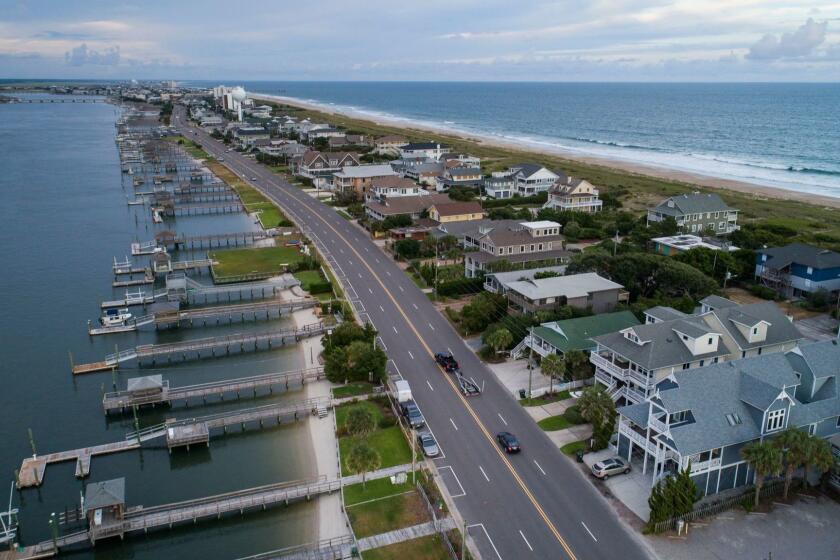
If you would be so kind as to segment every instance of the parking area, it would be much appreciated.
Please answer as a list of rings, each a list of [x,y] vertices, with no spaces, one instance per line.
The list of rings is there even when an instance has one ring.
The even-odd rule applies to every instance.
[[[823,314],[798,320],[795,324],[806,338],[815,341],[829,340],[836,337],[838,333],[839,322],[827,314]]]
[[[529,373],[526,359],[508,360],[504,362],[496,364],[486,364],[505,387],[515,398],[519,398],[519,390],[523,389],[527,391],[529,384]],[[542,394],[550,385],[550,380],[548,376],[542,374],[540,368],[535,368],[531,374],[531,390],[536,394]],[[558,385],[555,381],[554,386]]]
[[[836,560],[840,555],[840,504],[826,497],[813,498],[809,496],[800,498],[791,505],[775,504],[768,514],[747,513],[741,508],[723,513],[702,523],[692,523],[689,533],[686,537],[664,536],[645,536],[659,558],[671,560],[714,560],[729,559],[758,560],[780,560],[806,558],[810,560]]]
[[[651,487],[651,474],[642,474],[642,465],[641,461],[634,459],[632,463],[631,473],[614,476],[605,481],[592,480],[594,484],[602,484],[608,487],[611,494],[621,502],[644,522],[648,520],[650,513],[648,503]],[[610,448],[600,451],[584,455],[584,463],[589,467],[599,461],[616,455]]]

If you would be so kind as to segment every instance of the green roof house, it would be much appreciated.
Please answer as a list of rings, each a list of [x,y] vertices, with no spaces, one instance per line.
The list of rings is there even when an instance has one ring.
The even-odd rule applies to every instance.
[[[545,323],[533,329],[533,345],[529,334],[514,349],[511,353],[511,357],[515,359],[525,354],[529,348],[533,348],[534,352],[542,356],[554,353],[562,355],[571,350],[589,351],[597,346],[592,337],[619,331],[626,328],[641,324],[630,311],[621,311],[553,322]]]

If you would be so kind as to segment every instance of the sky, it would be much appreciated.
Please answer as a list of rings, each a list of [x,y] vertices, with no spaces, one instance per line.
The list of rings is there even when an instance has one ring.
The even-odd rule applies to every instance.
[[[767,0],[507,0],[431,0],[403,2],[373,0],[251,1],[181,0],[130,2],[91,0],[0,1],[0,78],[234,80],[608,81],[840,81],[840,0],[787,1]]]

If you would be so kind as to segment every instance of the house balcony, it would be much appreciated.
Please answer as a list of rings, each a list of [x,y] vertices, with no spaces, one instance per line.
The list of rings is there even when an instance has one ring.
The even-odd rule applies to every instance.
[[[603,371],[597,368],[594,376],[596,380],[609,389],[615,386],[617,382],[616,379]]]
[[[706,471],[713,469],[719,468],[722,463],[721,457],[708,460],[704,461],[695,463],[691,463],[690,473],[693,474]]]
[[[655,443],[646,438],[645,434],[640,433],[625,423],[619,423],[619,433],[627,437],[635,444],[641,447],[651,454],[656,455],[657,451]]]
[[[648,423],[651,428],[656,431],[660,433],[666,433],[668,430],[668,428],[664,422],[651,415],[648,419]]]
[[[555,199],[552,205],[556,208],[572,211],[580,209],[593,209],[596,211],[602,208],[603,203],[600,199],[596,199],[579,200],[571,200],[567,199],[561,200]]]
[[[623,364],[630,365],[626,362],[617,364],[607,358],[596,352],[590,352],[590,362],[597,367],[614,377],[622,381],[627,381],[628,370]]]
[[[625,399],[633,404],[638,404],[644,402],[646,398],[645,394],[629,385],[625,387],[624,393]]]

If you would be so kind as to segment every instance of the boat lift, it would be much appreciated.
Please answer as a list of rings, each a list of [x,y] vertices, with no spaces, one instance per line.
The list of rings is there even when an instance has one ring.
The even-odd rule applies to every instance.
[[[15,486],[14,480],[11,485],[10,495],[8,509],[4,512],[0,512],[0,544],[5,544],[13,542],[16,536],[18,521],[17,519],[18,509],[12,507],[12,503]]]

